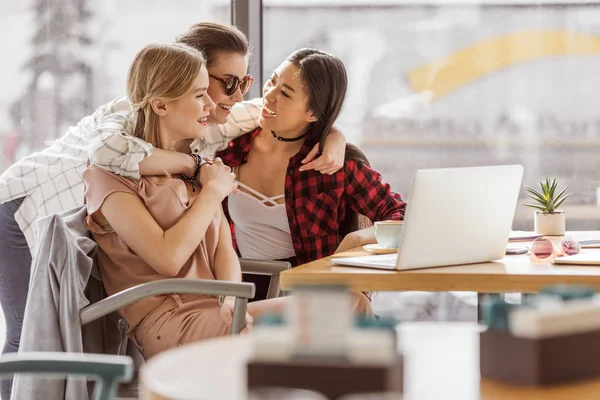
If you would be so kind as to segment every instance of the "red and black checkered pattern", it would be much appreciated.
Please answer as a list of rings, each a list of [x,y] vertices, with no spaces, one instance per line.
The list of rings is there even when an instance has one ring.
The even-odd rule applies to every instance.
[[[364,164],[346,160],[344,168],[332,175],[325,175],[313,170],[300,172],[301,161],[310,151],[316,142],[307,138],[300,151],[290,159],[285,181],[285,202],[292,239],[298,263],[304,263],[322,258],[334,253],[342,239],[339,232],[340,222],[345,220],[347,211],[353,210],[366,216],[373,221],[388,220],[402,220],[406,204],[398,193],[392,192],[390,186],[384,182],[380,174]],[[246,162],[253,140],[260,131],[260,128],[232,141],[227,149],[216,154],[227,166],[237,167]],[[227,198],[223,204],[225,212],[230,222],[235,245],[234,227],[227,211]]]

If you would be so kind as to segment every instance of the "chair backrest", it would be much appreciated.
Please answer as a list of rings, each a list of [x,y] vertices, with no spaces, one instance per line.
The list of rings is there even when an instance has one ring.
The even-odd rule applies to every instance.
[[[268,261],[262,260],[240,259],[241,269],[243,273],[270,276],[269,286],[266,297],[267,299],[272,298],[279,297],[281,293],[280,290],[280,273],[291,268],[291,263],[286,261]]]
[[[111,400],[116,398],[118,383],[123,382],[129,382],[133,375],[133,362],[130,357],[94,354],[43,352],[16,353],[0,356],[0,375],[10,375],[18,373],[63,377],[67,375],[76,375],[89,377],[97,381],[93,394],[93,400]]]

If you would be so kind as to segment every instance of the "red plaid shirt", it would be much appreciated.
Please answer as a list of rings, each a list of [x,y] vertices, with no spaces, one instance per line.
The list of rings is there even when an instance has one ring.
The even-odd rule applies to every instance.
[[[388,220],[402,220],[406,204],[399,194],[392,192],[390,186],[382,180],[381,175],[364,164],[346,160],[344,167],[331,176],[313,170],[300,172],[301,162],[317,142],[307,138],[299,152],[290,160],[285,181],[285,202],[293,244],[298,263],[304,263],[322,258],[334,253],[341,241],[339,229],[340,222],[345,220],[348,208],[366,216],[373,221]],[[228,148],[216,154],[227,166],[237,167],[245,163],[252,146],[252,141],[260,131],[260,128],[231,141]],[[231,227],[235,242],[235,230],[227,209],[227,198],[223,206]]]

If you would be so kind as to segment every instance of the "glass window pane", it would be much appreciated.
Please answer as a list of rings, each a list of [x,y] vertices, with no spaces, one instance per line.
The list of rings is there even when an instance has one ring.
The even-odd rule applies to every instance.
[[[150,42],[168,43],[192,24],[203,21],[230,22],[230,0],[177,0],[168,2],[156,0],[99,1],[85,0],[1,0],[0,5],[0,25],[3,31],[0,41],[0,54],[4,55],[0,69],[0,172],[15,161],[32,152],[46,147],[45,143],[61,136],[72,125],[101,105],[116,97],[124,95],[127,71],[136,52]]]
[[[599,97],[596,82],[600,63],[600,6],[574,1],[567,5],[557,5],[549,1],[475,1],[471,3],[443,1],[382,1],[352,0],[304,1],[264,0],[264,72],[266,77],[293,50],[303,47],[316,47],[339,56],[346,64],[349,74],[349,89],[343,113],[337,124],[349,138],[366,152],[375,168],[380,171],[396,190],[407,196],[414,171],[419,168],[449,167],[519,163],[525,166],[524,184],[534,186],[547,175],[557,177],[561,186],[568,184],[574,193],[565,203],[568,229],[600,229],[600,213],[597,207],[600,183],[596,170],[600,128],[597,107]],[[519,205],[514,228],[532,229],[533,210]],[[521,203],[527,199],[523,190]]]

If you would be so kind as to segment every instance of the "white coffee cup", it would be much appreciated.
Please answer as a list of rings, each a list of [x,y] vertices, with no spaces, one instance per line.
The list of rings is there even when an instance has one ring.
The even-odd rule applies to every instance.
[[[393,221],[389,220],[387,221],[378,221],[374,223],[374,230],[377,241],[379,245],[385,248],[397,248],[399,244],[400,239],[403,227],[403,221]]]

